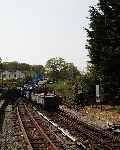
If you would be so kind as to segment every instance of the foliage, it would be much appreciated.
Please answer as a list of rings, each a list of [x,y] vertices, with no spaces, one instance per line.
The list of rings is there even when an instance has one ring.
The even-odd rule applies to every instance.
[[[64,59],[63,59],[59,57],[60,58],[55,57],[57,58],[52,58],[48,60],[45,66],[45,71],[46,69],[47,74],[51,80],[52,79],[56,81],[59,77],[60,79],[60,73],[63,68],[64,68],[65,64],[65,63]]]
[[[3,68],[1,69],[11,71],[16,71],[18,68],[18,62],[14,61],[12,62],[3,62],[2,64]]]
[[[100,78],[103,84],[104,82],[104,94],[107,99],[111,99],[116,100],[120,98],[120,69],[116,69],[120,67],[120,44],[119,46],[120,40],[120,23],[119,25],[120,19],[120,12],[119,10],[120,4],[118,1],[104,0],[99,0],[98,6],[95,8],[96,7],[91,7],[89,13],[90,11],[90,28],[86,29],[88,36],[88,45],[86,46],[89,51],[89,55],[91,60],[91,62],[94,66],[97,73],[96,76],[96,80],[100,80]]]
[[[6,70],[12,72],[18,71],[18,70],[24,73],[25,75],[26,80],[28,80],[28,78],[31,79],[32,78],[32,74],[36,74],[37,76],[44,75],[44,71],[45,73],[44,68],[42,65],[31,65],[24,63],[19,63],[15,61],[11,62],[1,62],[3,60],[0,59],[0,70],[1,72]]]
[[[52,58],[48,60],[46,64],[45,69],[49,78],[56,81],[61,80],[69,80],[67,79],[71,80],[76,79],[74,78],[78,75],[80,75],[80,73],[77,68],[78,67],[75,67],[73,63],[66,63],[64,59],[59,57],[58,58],[56,57],[57,58]]]
[[[58,94],[62,95],[63,96],[71,96],[73,94],[72,89],[72,87],[69,81],[68,80],[64,81],[60,80],[56,82],[51,84],[47,84],[47,85],[49,88],[49,89],[54,91]]]
[[[76,80],[77,77],[80,76],[80,72],[77,68],[76,65],[75,67],[73,63],[65,63],[65,65],[61,72],[62,78],[68,80]]]
[[[1,56],[0,58],[0,64],[2,61]]]
[[[96,73],[95,69],[93,65],[91,65],[87,67],[87,72],[83,74],[80,75],[77,79],[75,83],[72,84],[74,84],[73,88],[74,87],[73,89],[75,93],[81,93],[81,92],[90,96],[91,95],[95,95],[95,91],[96,79]]]
[[[24,63],[19,63],[15,61],[11,62],[3,62],[2,64],[2,68],[3,70],[14,71],[19,70],[23,72],[26,71],[34,71],[40,73],[42,73],[43,75],[44,71],[44,67],[41,65],[31,65]]]
[[[45,71],[43,66],[41,65],[32,65],[31,68],[31,70],[35,72],[39,75],[43,75]]]
[[[5,87],[9,89],[16,89],[18,81],[17,83],[17,80],[4,80],[3,83],[3,87]],[[1,82],[2,82],[0,79],[0,84],[1,86]]]

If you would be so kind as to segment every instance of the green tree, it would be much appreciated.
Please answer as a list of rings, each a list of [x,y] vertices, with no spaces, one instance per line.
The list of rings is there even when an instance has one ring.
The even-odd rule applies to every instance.
[[[120,18],[120,14],[119,7],[120,9],[120,4],[118,1],[106,0],[99,0],[98,5],[97,7],[91,7],[90,12],[90,27],[87,31],[88,37],[88,43],[87,47],[91,61],[91,62],[94,66],[97,73],[97,80],[101,79],[104,84],[105,97],[109,99],[111,99],[115,100],[120,98],[120,69],[115,69],[120,67],[120,62],[120,24],[119,26]]]
[[[22,72],[26,71],[30,71],[31,67],[29,64],[24,63],[20,63],[19,66],[19,70],[24,71]]]
[[[8,62],[4,63],[4,70],[15,71],[16,71],[18,66],[18,62],[14,61],[13,62],[9,62],[8,64]]]
[[[36,73],[38,74],[36,75],[44,75],[44,73],[45,71],[43,66],[41,65],[32,65],[31,67],[33,72],[34,71]]]
[[[63,58],[59,57],[55,57],[57,58],[52,58],[48,60],[45,66],[45,69],[49,77],[50,78],[54,80],[58,80],[59,79],[61,74],[60,74],[62,70],[63,70],[65,66],[65,62]]]
[[[0,56],[0,73],[2,69],[2,60]]]
[[[95,66],[93,65],[88,65],[87,68],[87,72],[84,74],[82,74],[80,82],[83,92],[87,93],[88,95],[92,95],[93,96],[94,95],[95,97],[95,93],[96,79],[96,75],[98,77],[97,73],[95,69]]]
[[[3,80],[3,74],[2,73],[3,69],[2,58],[0,56],[0,85],[2,88],[3,82],[2,78]]]
[[[51,59],[47,61],[45,68],[49,77],[54,80],[75,80],[76,77],[80,75],[80,71],[76,68],[78,67],[75,67],[73,63],[66,63],[64,59],[59,57],[57,58],[51,58]]]
[[[77,76],[80,76],[80,72],[77,68],[76,65],[75,67],[73,63],[65,63],[65,65],[61,72],[62,73],[65,80],[76,80]]]

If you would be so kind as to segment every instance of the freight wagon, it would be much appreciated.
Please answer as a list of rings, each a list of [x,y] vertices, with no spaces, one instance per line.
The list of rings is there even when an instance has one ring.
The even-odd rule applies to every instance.
[[[38,94],[31,93],[31,102],[32,100],[35,104],[36,102],[39,107],[40,105],[42,109],[50,111],[56,111],[59,107],[60,102],[62,99],[62,97],[55,95],[57,94],[50,93],[48,92],[47,94],[43,93],[36,93]]]

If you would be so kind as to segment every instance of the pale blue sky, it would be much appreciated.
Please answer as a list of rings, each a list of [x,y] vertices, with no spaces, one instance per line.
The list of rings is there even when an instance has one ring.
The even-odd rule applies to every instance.
[[[85,48],[86,40],[86,33],[83,28],[88,26],[89,21],[85,18],[89,16],[88,10],[90,5],[93,5],[97,3],[97,0],[0,0],[0,57],[5,61],[14,61],[23,62],[31,64],[40,64],[45,65],[46,61],[50,58],[58,56],[62,57],[68,62],[72,62],[81,70],[86,67],[86,63],[88,59],[87,55],[88,53]]]

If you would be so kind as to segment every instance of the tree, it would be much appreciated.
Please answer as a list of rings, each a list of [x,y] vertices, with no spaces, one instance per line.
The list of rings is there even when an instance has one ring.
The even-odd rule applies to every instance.
[[[75,67],[73,63],[66,63],[64,67],[61,72],[63,75],[64,79],[69,80],[76,80],[77,76],[80,76],[80,72],[77,68],[76,65]]]
[[[55,57],[57,58],[52,58],[48,60],[45,66],[45,69],[50,79],[51,78],[54,80],[58,80],[60,77],[60,73],[65,66],[65,62],[63,58],[59,57]]]
[[[76,77],[80,75],[80,73],[78,69],[77,70],[77,66],[76,68],[73,63],[66,63],[64,59],[59,57],[57,58],[51,58],[51,59],[47,61],[45,68],[47,72],[48,76],[54,80],[75,80]]]
[[[2,60],[0,56],[0,81],[2,78]],[[1,85],[2,85],[2,84],[1,83]]]
[[[119,12],[120,5],[119,1],[105,0],[99,0],[98,6],[96,8],[91,6],[90,11],[90,28],[85,30],[87,30],[88,38],[88,42],[87,47],[91,61],[90,62],[94,65],[98,76],[97,75],[97,80],[101,79],[104,84],[105,97],[108,99],[112,99],[115,100],[120,98],[120,70],[115,68],[119,68],[120,64],[120,24],[119,26],[120,18],[120,10]]]
[[[44,67],[41,65],[33,65],[31,66],[32,70],[33,71],[35,72],[39,75],[43,75],[44,73]]]
[[[0,56],[0,72],[2,69],[2,60]]]
[[[18,66],[18,62],[14,61],[13,62],[9,62],[8,64],[8,62],[4,63],[4,70],[15,71],[16,71]]]
[[[18,69],[24,72],[25,71],[30,71],[31,67],[29,64],[23,63],[19,63]]]

